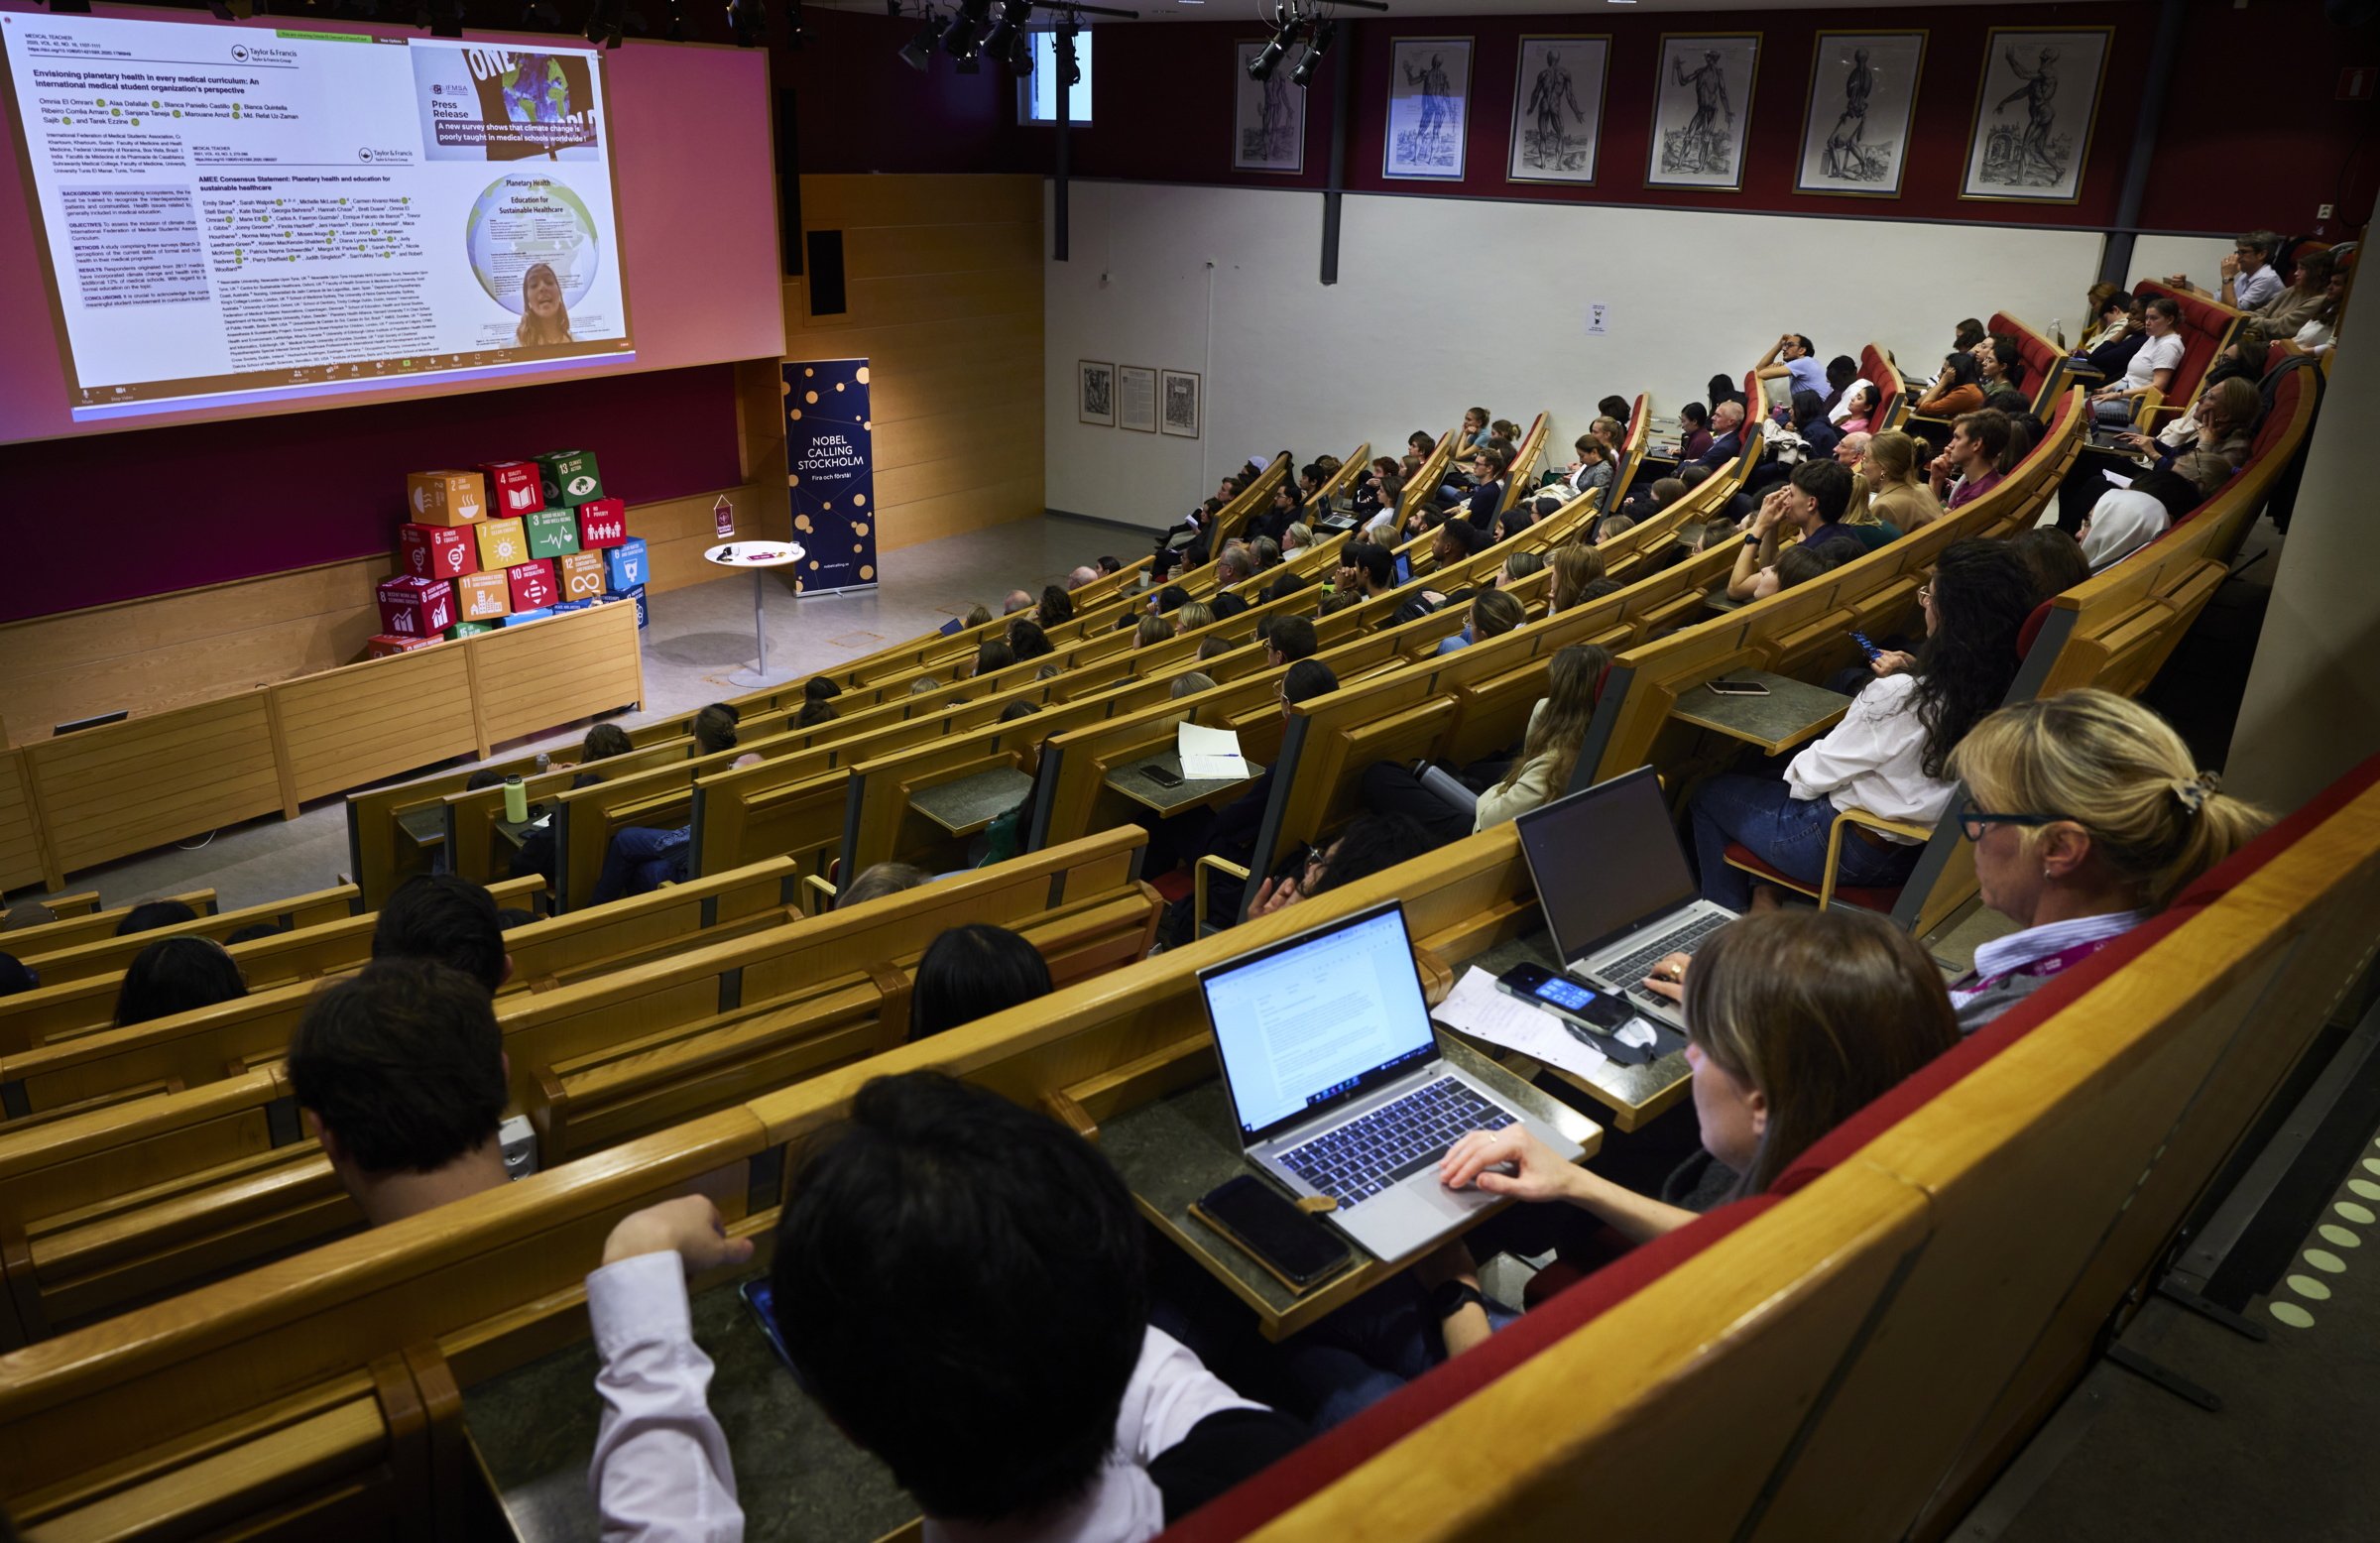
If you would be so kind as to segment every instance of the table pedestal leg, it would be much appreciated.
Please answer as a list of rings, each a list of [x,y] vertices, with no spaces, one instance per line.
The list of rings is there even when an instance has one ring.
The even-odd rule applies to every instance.
[[[766,570],[757,568],[754,572],[757,662],[731,673],[728,679],[731,684],[748,690],[761,689],[783,684],[794,678],[797,672],[790,670],[772,670],[769,665],[765,611],[766,599]]]

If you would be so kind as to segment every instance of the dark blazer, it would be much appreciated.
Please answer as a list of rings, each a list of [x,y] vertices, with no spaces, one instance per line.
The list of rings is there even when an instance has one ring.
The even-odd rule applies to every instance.
[[[1717,473],[1742,453],[1742,437],[1739,427],[1714,437],[1709,448],[1691,463],[1705,465]]]

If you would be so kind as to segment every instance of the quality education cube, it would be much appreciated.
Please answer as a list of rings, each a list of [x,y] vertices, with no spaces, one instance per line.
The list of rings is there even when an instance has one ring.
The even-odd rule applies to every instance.
[[[504,569],[531,559],[523,519],[516,518],[489,520],[478,528],[480,567],[489,571]]]
[[[577,506],[581,550],[590,550],[616,546],[627,540],[625,501],[615,498],[601,498]]]
[[[474,534],[469,531],[430,524],[406,524],[400,530],[401,556],[407,572],[420,577],[456,579],[478,571]]]
[[[505,569],[467,574],[454,581],[460,618],[464,622],[491,623],[500,620],[511,612],[510,582]]]
[[[544,507],[540,484],[540,469],[536,462],[515,460],[483,464],[479,469],[487,478],[491,495],[490,506],[495,517],[512,518],[538,511]]]
[[[565,599],[570,600],[593,600],[603,595],[606,589],[605,565],[600,552],[581,551],[562,556],[555,562]]]
[[[604,497],[595,457],[589,452],[578,450],[547,451],[536,458],[540,474],[540,489],[545,505],[573,508]]]
[[[551,560],[537,559],[514,565],[506,570],[510,588],[511,605],[515,613],[549,607],[561,597]]]
[[[383,636],[424,638],[440,634],[455,621],[452,584],[444,580],[408,575],[386,580],[377,587],[376,596],[382,623],[381,632]]]
[[[603,550],[608,588],[615,592],[626,593],[644,586],[650,577],[646,540],[641,537],[629,537],[619,545]]]
[[[555,558],[579,551],[579,523],[574,510],[549,508],[523,518],[531,558]]]
[[[407,504],[414,523],[449,527],[476,523],[487,517],[488,503],[485,480],[476,470],[441,470],[412,473],[408,478]]]

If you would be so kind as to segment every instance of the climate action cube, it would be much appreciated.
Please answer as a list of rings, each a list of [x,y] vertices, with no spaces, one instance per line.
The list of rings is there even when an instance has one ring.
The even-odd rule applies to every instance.
[[[595,458],[591,453],[577,450],[550,451],[537,457],[542,497],[548,507],[575,507],[604,497]]]
[[[478,527],[480,568],[493,572],[531,559],[523,519],[493,519]]]
[[[473,636],[494,631],[500,624],[495,621],[462,621],[447,630],[446,637],[451,640]]]
[[[625,501],[615,498],[602,498],[577,506],[581,550],[588,550],[617,546],[627,539]]]
[[[574,511],[567,509],[548,509],[523,517],[531,558],[554,558],[579,551],[579,524]]]
[[[402,564],[410,574],[425,577],[454,579],[478,571],[474,534],[469,531],[427,524],[410,524],[400,527]]]
[[[517,564],[507,569],[513,613],[549,607],[561,597],[551,561],[539,559]]]
[[[583,551],[562,556],[555,563],[564,597],[570,600],[593,600],[605,594],[606,584],[603,559],[600,553]]]
[[[510,581],[504,569],[468,574],[454,581],[459,619],[463,621],[491,623],[500,620],[511,612]]]
[[[456,620],[452,585],[445,580],[407,575],[385,581],[378,586],[376,594],[382,623],[383,636],[421,638],[440,634]]]
[[[486,474],[489,483],[493,516],[503,518],[517,517],[542,509],[544,505],[539,479],[540,469],[536,462],[515,460],[483,464],[479,469]]]
[[[501,625],[509,628],[548,618],[554,614],[550,608],[540,608],[536,610],[516,612],[506,618]]]
[[[641,632],[648,627],[650,622],[646,587],[641,584],[625,592],[624,598],[633,603],[636,610],[638,628]]]
[[[382,635],[369,639],[366,648],[366,657],[376,659],[430,647],[443,639],[435,634],[427,637],[416,637]]]
[[[646,540],[640,537],[630,537],[617,546],[607,549],[602,553],[606,566],[608,588],[615,592],[629,592],[647,584],[650,575]]]
[[[446,470],[413,473],[408,476],[408,506],[413,520],[420,524],[451,527],[475,523],[487,517],[488,507],[485,481],[477,471]]]

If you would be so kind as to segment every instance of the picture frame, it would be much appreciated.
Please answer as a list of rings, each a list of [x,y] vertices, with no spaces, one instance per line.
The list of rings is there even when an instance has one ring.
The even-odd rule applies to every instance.
[[[1590,185],[1596,181],[1611,36],[1607,35],[1530,35],[1520,38],[1505,180]]]
[[[1662,35],[1645,185],[1726,191],[1741,191],[1745,144],[1754,94],[1762,34],[1755,33],[1674,33]]]
[[[1080,422],[1113,427],[1116,420],[1116,368],[1112,363],[1078,360],[1078,418]]]
[[[1158,395],[1159,428],[1166,435],[1195,439],[1200,437],[1203,429],[1203,379],[1197,372],[1164,369],[1160,371]]]
[[[1283,59],[1267,79],[1260,82],[1250,77],[1247,66],[1266,46],[1266,40],[1240,41],[1236,47],[1236,99],[1232,166],[1234,170],[1291,176],[1303,174],[1306,91],[1290,81],[1290,60]]]
[[[1816,37],[1795,190],[1806,194],[1890,198],[1901,196],[1914,104],[1921,86],[1927,31],[1820,32]]]
[[[1461,181],[1465,176],[1469,115],[1469,90],[1474,38],[1392,38],[1382,177],[1389,178]]]
[[[1157,372],[1154,368],[1120,365],[1117,372],[1117,425],[1124,430],[1153,433],[1157,431]]]
[[[2113,33],[2109,27],[1993,27],[1987,33],[1985,56],[1959,197],[1971,200],[2055,203],[2079,203]]]

